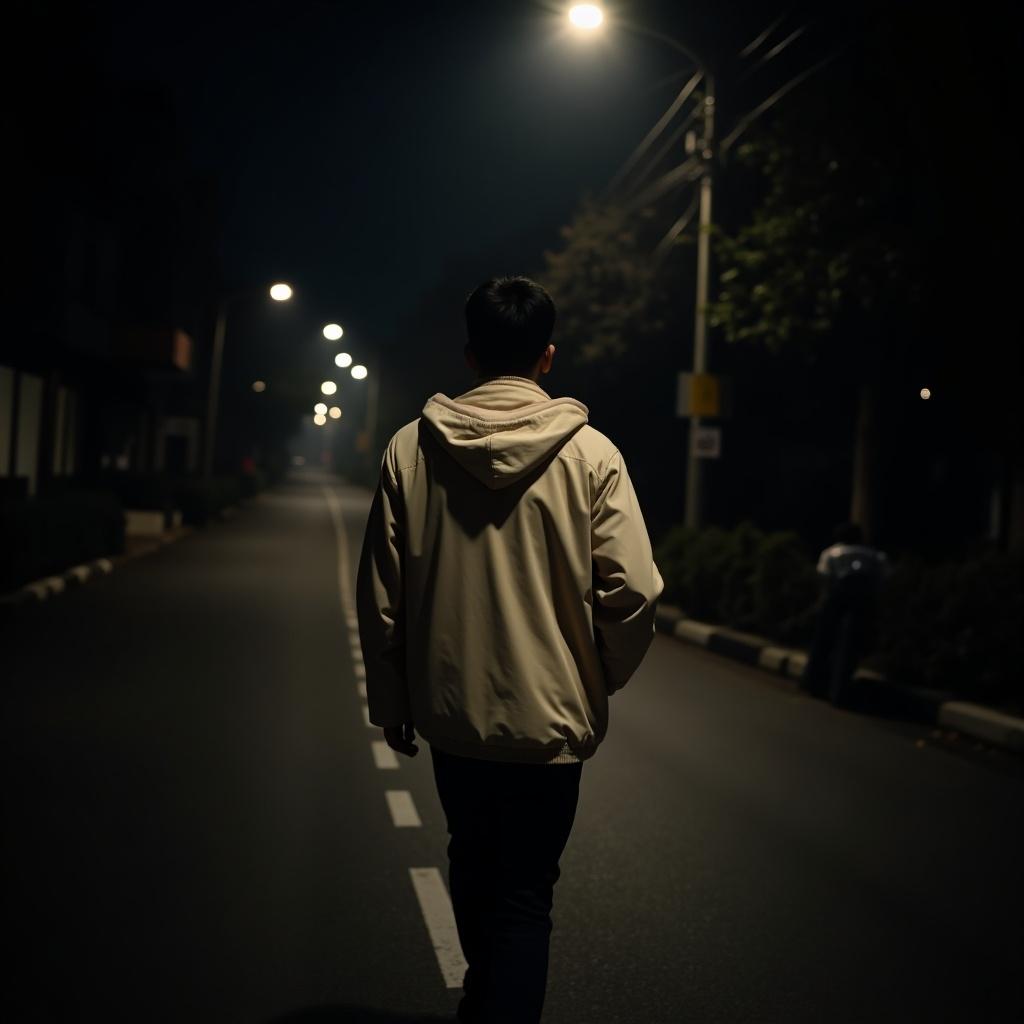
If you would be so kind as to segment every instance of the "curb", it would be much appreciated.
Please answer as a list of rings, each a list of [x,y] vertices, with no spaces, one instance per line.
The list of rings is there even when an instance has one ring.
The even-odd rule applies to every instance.
[[[183,525],[178,522],[159,536],[145,539],[145,543],[137,543],[133,550],[127,550],[120,554],[101,558],[69,568],[61,573],[30,582],[13,591],[0,594],[0,614],[28,605],[38,604],[71,588],[79,586],[98,576],[110,574],[115,567],[125,562],[154,552],[194,532],[196,527]],[[264,492],[260,491],[221,509],[211,517],[211,521],[228,521],[234,517],[242,506],[259,499]]]
[[[152,543],[139,546],[135,550],[108,557],[102,557],[70,568],[59,574],[46,577],[31,582],[14,591],[0,595],[0,609],[10,610],[41,603],[72,588],[81,586],[93,579],[111,574],[115,567],[133,559],[149,554],[192,533],[192,527],[182,526],[167,532],[163,537],[153,539]]]
[[[853,677],[859,683],[869,709],[885,711],[951,729],[1017,753],[1024,753],[1024,719],[981,705],[955,700],[948,693],[894,683],[876,671],[859,667]],[[801,681],[808,659],[807,652],[783,647],[765,638],[688,618],[680,609],[670,605],[659,605],[656,611],[655,629],[685,642],[701,646],[710,651],[797,681]]]

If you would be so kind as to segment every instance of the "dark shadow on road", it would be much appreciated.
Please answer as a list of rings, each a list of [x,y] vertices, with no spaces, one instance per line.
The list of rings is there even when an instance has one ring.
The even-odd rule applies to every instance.
[[[266,1024],[451,1024],[455,1019],[454,1013],[450,1016],[439,1016],[431,1014],[411,1014],[346,1005],[326,1005],[294,1011],[266,1022]]]

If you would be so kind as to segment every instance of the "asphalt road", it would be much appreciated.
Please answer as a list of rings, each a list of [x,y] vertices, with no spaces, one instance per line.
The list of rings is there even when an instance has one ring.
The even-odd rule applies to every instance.
[[[340,575],[335,527],[321,477],[309,471],[244,506],[238,514],[0,625],[3,721],[5,983],[0,1007],[10,1021],[114,1020],[260,1024],[451,1021],[459,992],[447,987],[409,869],[445,868],[446,833],[426,747],[395,769],[378,769],[370,747],[380,731],[366,726],[340,590],[350,587],[370,495],[356,488],[334,487],[351,557]],[[784,681],[659,635],[638,675],[613,700],[609,737],[584,769],[579,810],[556,889],[547,1024],[867,1024],[871,1022],[1018,1022],[1024,1019],[1020,761],[936,747],[925,728],[873,719],[808,699]],[[386,790],[408,791],[422,826],[396,828]]]

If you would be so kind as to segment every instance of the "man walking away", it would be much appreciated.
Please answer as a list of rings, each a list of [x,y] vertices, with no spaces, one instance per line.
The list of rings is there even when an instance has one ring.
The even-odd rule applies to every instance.
[[[551,398],[537,382],[552,367],[555,308],[546,291],[530,279],[514,277],[486,281],[467,298],[465,357],[478,378],[473,389],[453,399],[437,393],[426,404],[419,419],[398,430],[387,446],[366,529],[358,571],[357,598],[370,718],[394,749],[413,757],[416,730],[430,745],[436,784],[448,827],[449,884],[458,932],[468,967],[458,1014],[461,1021],[531,1024],[540,1020],[546,987],[553,890],[577,805],[583,762],[595,754],[608,728],[608,697],[629,681],[652,642],[656,601],[663,588],[638,502],[621,454],[610,440],[588,424],[588,408],[572,398]]]

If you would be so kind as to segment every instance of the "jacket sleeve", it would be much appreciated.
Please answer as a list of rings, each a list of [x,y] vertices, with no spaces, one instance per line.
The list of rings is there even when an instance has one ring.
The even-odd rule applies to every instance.
[[[612,693],[624,686],[639,666],[653,639],[657,600],[665,586],[654,561],[651,545],[637,498],[620,453],[616,450],[598,487],[592,512],[591,538],[594,594],[593,615],[595,638],[604,670],[608,692]]]
[[[356,600],[361,647],[365,666],[368,708],[370,723],[383,727],[397,726],[411,721],[405,662],[404,567],[405,529],[402,498],[392,466],[392,453],[390,445],[382,460],[380,479],[373,498],[365,532],[357,574]]]

